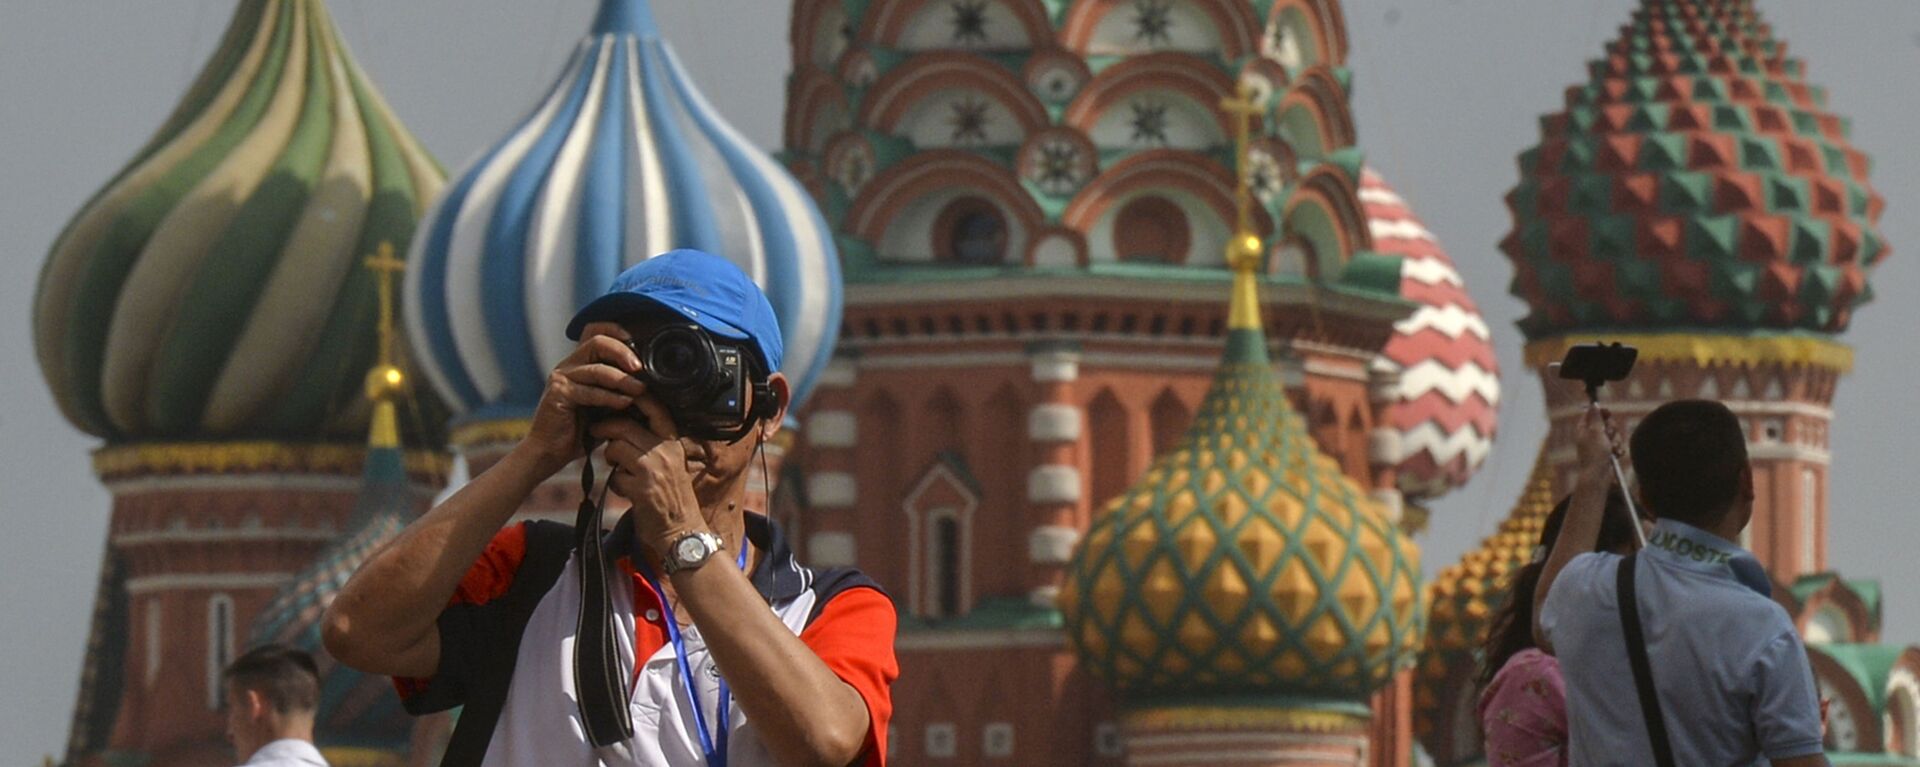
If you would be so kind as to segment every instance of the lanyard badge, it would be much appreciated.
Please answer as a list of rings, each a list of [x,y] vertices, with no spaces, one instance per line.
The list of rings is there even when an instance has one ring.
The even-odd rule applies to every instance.
[[[676,662],[683,688],[692,711],[700,743],[708,767],[726,767],[730,716],[730,689],[723,675],[718,678],[717,693],[716,727],[710,730],[707,724],[708,720],[700,702],[682,632],[661,583],[643,559],[635,558],[636,567],[659,599],[664,624],[675,653]],[[742,571],[746,571],[746,548],[743,544],[737,558],[737,565]]]

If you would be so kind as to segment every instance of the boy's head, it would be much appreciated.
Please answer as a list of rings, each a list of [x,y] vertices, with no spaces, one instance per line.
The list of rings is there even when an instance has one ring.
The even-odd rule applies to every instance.
[[[1720,527],[1730,514],[1752,502],[1752,481],[1744,432],[1737,417],[1722,403],[1704,400],[1681,400],[1664,404],[1646,417],[1633,432],[1630,445],[1633,468],[1638,478],[1641,498],[1655,516],[1710,530]]]
[[[250,650],[232,662],[223,672],[227,713],[227,735],[240,759],[245,761],[262,746],[287,734],[289,730],[305,730],[310,740],[311,723],[319,700],[319,681],[316,663],[307,652],[282,645],[263,645]]]

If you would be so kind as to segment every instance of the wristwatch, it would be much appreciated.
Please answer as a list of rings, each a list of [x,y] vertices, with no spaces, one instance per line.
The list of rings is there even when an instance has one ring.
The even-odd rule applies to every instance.
[[[693,569],[700,567],[717,552],[723,548],[725,542],[718,536],[709,532],[693,532],[682,535],[671,542],[667,548],[664,559],[664,572],[669,576],[679,571]]]

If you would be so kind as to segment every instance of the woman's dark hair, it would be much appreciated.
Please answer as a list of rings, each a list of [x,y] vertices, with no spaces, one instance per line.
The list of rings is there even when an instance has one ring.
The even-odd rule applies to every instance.
[[[1532,629],[1534,593],[1545,564],[1543,556],[1530,560],[1512,574],[1506,602],[1494,615],[1489,625],[1483,648],[1483,658],[1477,679],[1479,685],[1485,686],[1515,653],[1535,646]],[[1625,498],[1616,486],[1609,492],[1595,551],[1617,551],[1626,549],[1635,538],[1627,520],[1628,513]],[[1540,551],[1550,552],[1557,538],[1570,505],[1571,495],[1558,502],[1546,519],[1538,544]]]

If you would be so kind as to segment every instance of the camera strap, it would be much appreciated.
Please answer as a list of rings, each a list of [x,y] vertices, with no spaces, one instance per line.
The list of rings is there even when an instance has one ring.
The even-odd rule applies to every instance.
[[[586,443],[581,480],[582,496],[575,523],[575,548],[579,557],[579,585],[582,601],[576,628],[573,652],[573,676],[581,722],[589,741],[597,748],[625,742],[634,736],[628,687],[619,671],[612,606],[602,537],[604,490],[595,502],[591,440]]]
[[[1658,767],[1675,767],[1676,764],[1653,677],[1639,615],[1635,586],[1636,554],[1622,557],[1617,569],[1617,601],[1631,668],[1650,742]]]

